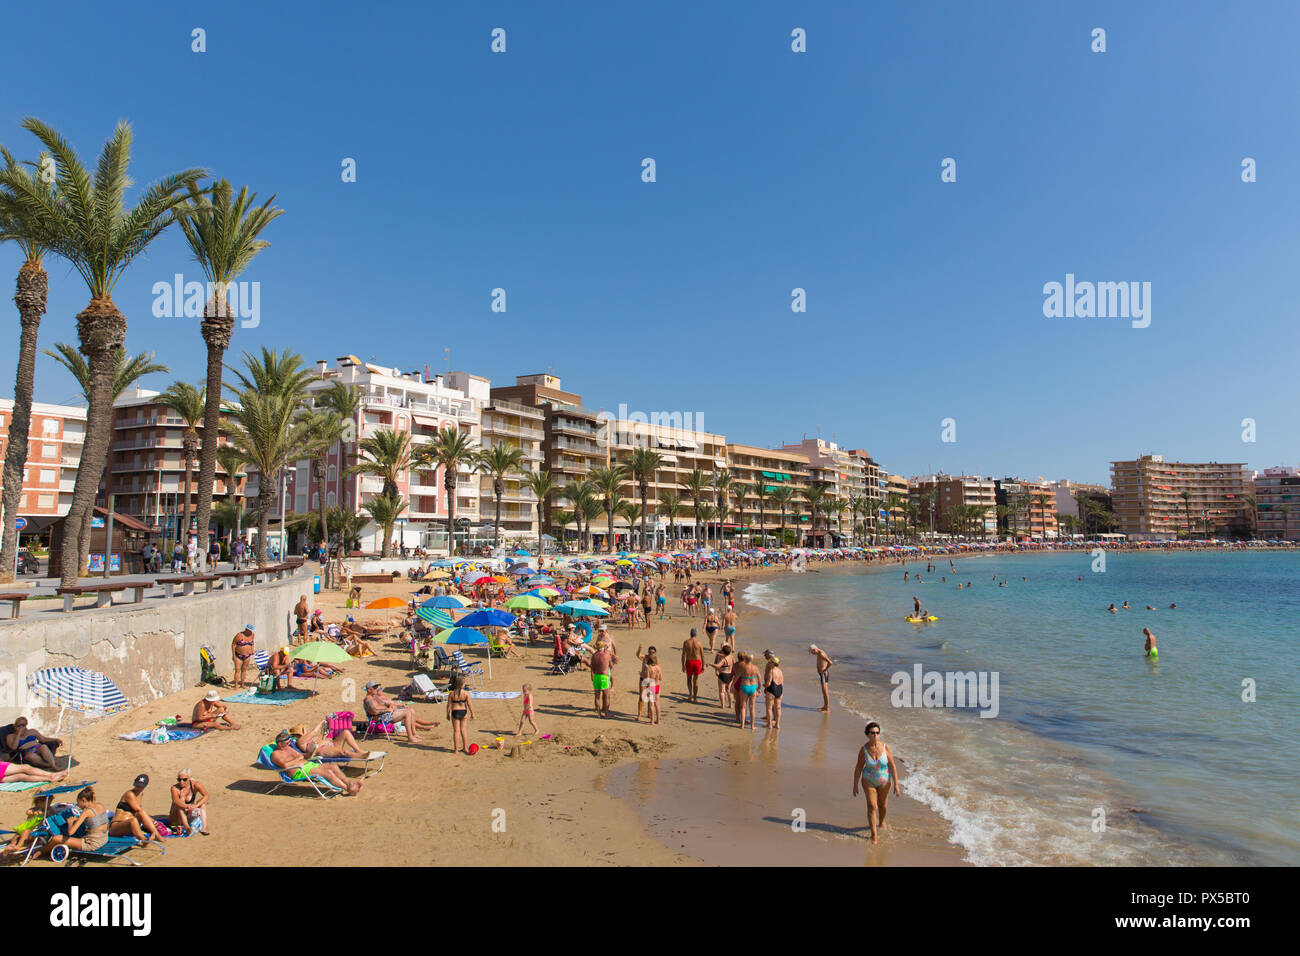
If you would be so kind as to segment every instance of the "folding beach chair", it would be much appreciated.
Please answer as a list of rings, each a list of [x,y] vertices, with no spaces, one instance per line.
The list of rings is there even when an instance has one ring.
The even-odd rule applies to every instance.
[[[468,675],[483,675],[483,665],[478,662],[471,663],[466,659],[461,651],[458,649],[451,652],[451,660],[453,668],[463,674]]]
[[[267,791],[268,796],[286,784],[309,784],[322,799],[327,799],[344,791],[325,778],[315,774],[303,774],[298,777],[301,767],[289,772],[275,765],[271,758],[271,754],[274,749],[274,745],[265,745],[260,749],[256,764],[260,768],[270,770],[279,776],[280,782]]]
[[[387,755],[387,751],[370,751],[368,757],[361,757],[337,756],[339,757],[313,756],[309,755],[295,743],[291,746],[302,755],[319,762],[346,766],[358,766],[364,770],[363,779],[374,775],[382,771]],[[378,766],[371,766],[377,762]]]
[[[158,857],[166,853],[158,842],[140,843],[132,836],[121,837],[109,837],[104,845],[96,849],[74,849],[63,843],[54,847],[50,857],[53,862],[83,865],[87,862],[102,862],[108,864],[143,865],[142,861],[128,855],[134,850],[152,847],[158,851]],[[49,816],[45,820],[51,836],[66,833],[67,825],[78,816],[75,807]],[[115,811],[108,811],[110,824]]]
[[[549,675],[567,675],[577,669],[577,659],[575,655],[570,654],[566,654],[554,659],[551,669],[546,673]]]
[[[446,694],[434,684],[431,678],[426,674],[415,674],[409,687],[411,697],[419,696],[430,702],[438,703],[445,702]]]

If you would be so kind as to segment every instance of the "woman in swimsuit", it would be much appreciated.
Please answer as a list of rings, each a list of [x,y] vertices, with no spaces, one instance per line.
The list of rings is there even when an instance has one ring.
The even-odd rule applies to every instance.
[[[463,675],[457,674],[453,679],[451,691],[447,699],[447,716],[452,725],[453,735],[453,753],[459,752],[463,745],[464,752],[468,754],[468,744],[466,732],[466,721],[474,717],[472,703],[469,693],[464,689],[465,679]]]
[[[14,721],[13,730],[4,740],[4,745],[17,762],[31,765],[41,770],[57,771],[53,753],[48,745],[52,745],[56,748],[63,743],[60,739],[48,737],[29,729],[28,718],[19,717]]]
[[[208,801],[208,794],[205,788],[193,778],[188,768],[178,772],[177,781],[171,788],[171,798],[172,804],[169,815],[169,825],[187,830],[196,825],[199,833],[203,835],[211,835],[208,826],[210,821],[206,805]]]
[[[763,678],[766,698],[766,717],[767,727],[778,730],[780,726],[781,700],[783,693],[783,672],[780,667],[780,659],[772,655],[770,651],[766,651],[765,655],[767,659]]]
[[[328,721],[322,720],[309,733],[300,725],[289,728],[290,737],[295,738],[295,744],[310,760],[319,757],[353,757],[365,759],[369,757],[369,752],[360,749],[351,731],[347,729],[341,729],[335,733],[332,741],[324,736],[328,727]]]
[[[143,809],[140,800],[149,782],[149,776],[141,774],[133,781],[133,787],[124,793],[118,803],[108,831],[108,836],[132,836],[142,843],[161,839],[153,819]]]
[[[68,774],[67,770],[54,772],[42,770],[21,764],[0,761],[0,782],[56,782],[64,779]]]
[[[710,666],[715,669],[719,687],[719,706],[728,710],[732,705],[732,696],[730,690],[733,662],[731,646],[725,643],[715,655],[715,660]]]
[[[860,749],[853,777],[853,796],[857,796],[860,784],[864,790],[868,811],[868,821],[873,845],[878,843],[878,829],[884,829],[889,794],[891,786],[895,795],[900,795],[898,772],[890,749],[881,739],[880,723],[873,721],[866,725],[867,743]]]
[[[711,609],[706,613],[705,624],[705,630],[709,640],[709,649],[711,652],[714,648],[715,635],[720,623]]]
[[[55,846],[63,845],[76,850],[98,850],[106,844],[109,836],[108,830],[109,812],[95,800],[95,793],[93,787],[86,787],[78,793],[76,801],[79,814],[68,823],[65,833],[52,835],[42,849],[40,854],[48,857]],[[84,825],[86,829],[80,836],[71,836],[78,832]]]
[[[747,716],[751,732],[755,729],[755,714],[756,698],[760,683],[760,674],[758,668],[752,662],[752,655],[743,651],[738,654],[733,679],[735,708],[739,725],[743,730]]]
[[[234,683],[241,688],[246,687],[245,678],[249,660],[254,656],[254,631],[252,625],[247,625],[244,629],[236,634],[232,643],[232,657],[234,665]]]

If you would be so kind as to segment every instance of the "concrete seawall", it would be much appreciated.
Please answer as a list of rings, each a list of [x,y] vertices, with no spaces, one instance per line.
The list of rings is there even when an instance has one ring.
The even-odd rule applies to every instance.
[[[279,581],[175,598],[148,598],[141,604],[122,604],[107,608],[37,614],[0,624],[0,725],[9,723],[20,714],[31,715],[35,727],[49,734],[59,721],[59,709],[46,704],[27,690],[28,675],[48,667],[79,666],[105,674],[119,686],[133,706],[199,684],[201,645],[213,648],[219,673],[231,673],[230,647],[235,634],[246,624],[254,624],[257,650],[270,650],[286,643],[294,624],[293,607],[304,592],[313,605],[312,577],[305,567]]]

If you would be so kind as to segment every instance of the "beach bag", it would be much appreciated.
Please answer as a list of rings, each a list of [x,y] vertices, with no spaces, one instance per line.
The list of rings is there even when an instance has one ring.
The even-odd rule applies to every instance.
[[[151,731],[149,740],[153,744],[163,744],[169,741],[170,737],[165,727],[158,726]]]
[[[328,721],[328,734],[332,740],[336,734],[344,730],[352,731],[353,727],[354,715],[352,712],[339,712],[329,714],[327,719]]]
[[[258,680],[258,692],[264,694],[273,694],[276,688],[277,680],[275,676],[270,674],[262,674]]]

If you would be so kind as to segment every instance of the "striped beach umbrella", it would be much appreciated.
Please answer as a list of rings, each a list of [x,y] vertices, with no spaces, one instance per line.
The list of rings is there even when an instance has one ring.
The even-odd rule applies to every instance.
[[[28,677],[28,687],[31,692],[53,706],[72,710],[74,714],[68,752],[68,769],[72,768],[72,751],[75,740],[76,714],[108,715],[129,709],[130,705],[122,692],[111,679],[100,673],[78,667],[56,667],[36,671]]]
[[[416,616],[427,623],[440,630],[453,627],[454,622],[450,614],[445,610],[432,607],[422,606],[416,610]]]

